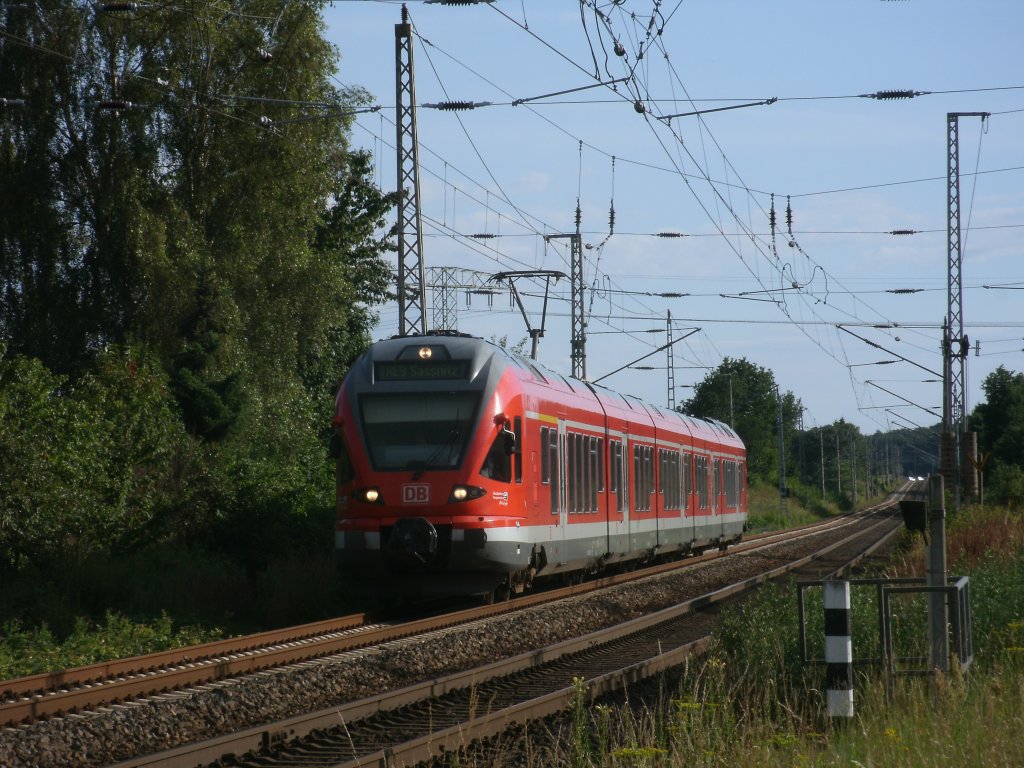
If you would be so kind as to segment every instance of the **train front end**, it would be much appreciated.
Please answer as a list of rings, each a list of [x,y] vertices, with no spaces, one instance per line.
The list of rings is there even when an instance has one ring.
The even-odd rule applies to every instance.
[[[338,393],[334,418],[337,473],[336,557],[341,570],[361,581],[369,592],[415,596],[491,593],[507,582],[509,574],[527,569],[531,552],[519,536],[524,505],[512,481],[520,448],[514,428],[521,424],[521,402],[505,351],[490,343],[463,335],[431,335],[396,338],[376,343],[352,367]]]

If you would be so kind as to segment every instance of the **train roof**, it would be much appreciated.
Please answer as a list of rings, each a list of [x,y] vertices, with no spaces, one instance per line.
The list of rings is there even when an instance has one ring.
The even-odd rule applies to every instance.
[[[602,385],[575,379],[553,371],[542,364],[512,351],[490,340],[456,332],[429,332],[422,335],[392,337],[373,344],[373,358],[398,360],[414,356],[422,346],[443,345],[451,359],[468,361],[470,379],[490,362],[499,360],[529,387],[537,386],[572,396],[598,400],[606,413],[626,421],[642,420],[671,425],[676,429],[684,429],[695,437],[722,443],[742,444],[740,437],[731,427],[716,419],[697,417],[648,403],[634,396],[623,394]]]

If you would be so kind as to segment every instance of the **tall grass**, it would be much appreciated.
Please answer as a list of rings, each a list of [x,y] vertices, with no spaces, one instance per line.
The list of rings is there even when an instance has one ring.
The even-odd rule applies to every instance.
[[[581,680],[562,735],[555,745],[510,744],[489,752],[485,761],[460,760],[459,765],[571,766],[575,768],[610,768],[650,766],[661,768],[905,768],[962,766],[990,768],[1024,765],[1024,517],[1004,510],[971,510],[951,519],[948,538],[951,569],[970,576],[976,661],[966,676],[956,665],[948,677],[887,676],[875,666],[855,666],[855,716],[849,723],[830,720],[823,704],[824,669],[801,662],[794,586],[769,587],[747,603],[725,610],[711,653],[656,683],[638,687],[613,703],[588,701]],[[877,655],[877,609],[873,590],[853,590],[854,657]],[[925,622],[922,600],[894,607],[899,615],[897,653],[922,653]],[[923,544],[918,539],[887,575],[914,575],[923,561]],[[812,657],[821,655],[822,611],[813,609],[808,614]]]

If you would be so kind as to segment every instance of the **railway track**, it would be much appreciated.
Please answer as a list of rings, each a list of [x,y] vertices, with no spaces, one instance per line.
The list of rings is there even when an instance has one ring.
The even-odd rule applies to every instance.
[[[116,768],[181,768],[214,764],[263,768],[314,765],[338,768],[408,766],[434,759],[505,732],[509,727],[542,718],[568,708],[584,686],[588,701],[664,670],[705,649],[716,618],[705,609],[750,590],[764,582],[798,570],[822,578],[850,568],[900,528],[898,520],[884,515],[813,553],[659,611],[620,624],[510,658],[362,700],[116,764]]]
[[[853,516],[805,527],[799,530],[773,533],[751,538],[723,553],[715,552],[699,557],[513,600],[509,602],[396,625],[367,624],[364,614],[316,624],[185,649],[179,652],[183,658],[160,654],[114,663],[122,666],[105,665],[62,672],[53,678],[68,690],[67,694],[38,692],[22,697],[21,706],[31,702],[35,712],[69,713],[68,705],[80,691],[92,691],[92,699],[100,709],[93,715],[71,715],[65,722],[74,727],[94,722],[90,718],[116,717],[126,721],[147,708],[144,702],[127,707],[109,704],[117,699],[110,692],[131,690],[120,679],[130,680],[135,674],[150,680],[131,684],[139,690],[167,692],[172,687],[167,681],[177,679],[214,680],[235,676],[224,683],[209,684],[177,694],[159,694],[152,701],[193,697],[205,689],[217,689],[221,685],[233,686],[250,678],[249,670],[265,670],[276,664],[290,664],[281,674],[291,675],[293,668],[310,668],[321,663],[332,665],[353,663],[352,649],[363,648],[371,655],[402,637],[423,638],[425,633],[444,634],[446,626],[472,638],[477,631],[474,622],[486,627],[486,621],[507,612],[520,611],[525,615],[529,606],[537,606],[544,602],[556,604],[568,597],[585,598],[587,594],[601,594],[600,590],[655,575],[684,571],[686,584],[697,580],[696,572],[690,573],[690,568],[715,567],[714,561],[726,562],[740,558],[783,559],[770,554],[773,547],[794,547],[793,541],[811,541],[816,537],[846,538],[846,532],[865,525],[863,516]],[[265,751],[275,744],[290,740],[301,734],[310,716],[298,715],[290,719],[300,724],[288,724],[289,718],[266,717],[251,719],[249,723],[275,719],[279,722],[272,726],[260,725],[247,737],[258,741],[224,749],[220,746],[211,747],[214,751],[244,753],[254,749]],[[376,702],[360,698],[357,704],[329,708],[335,725],[340,715],[346,722],[363,718],[370,709],[392,709],[403,703],[403,692],[382,694]],[[26,744],[43,733],[50,723],[35,723],[8,729],[0,743],[0,754],[6,736],[18,736],[24,731]],[[124,759],[125,754],[141,754],[145,751],[157,752],[152,745],[135,748],[106,744],[96,753],[116,755],[115,759]],[[189,755],[181,762],[160,762],[167,757],[141,758],[124,765],[196,765],[208,760]],[[427,672],[424,676],[433,678],[435,691],[446,687],[460,687],[455,676]],[[325,700],[309,697],[307,707],[291,710],[302,712],[315,709],[319,701],[345,701],[333,694]],[[236,734],[249,730],[227,718],[220,733],[233,729]],[[87,683],[89,678],[105,673],[116,676],[101,685]],[[80,765],[106,765],[114,759],[82,758]],[[555,652],[547,649],[526,654],[530,659],[547,658]],[[175,667],[197,665],[201,671],[187,670],[187,677],[181,679]],[[144,673],[157,659],[171,665]],[[404,663],[403,651],[391,651],[400,666]],[[189,737],[178,735],[166,743],[183,743]],[[276,697],[275,679],[267,686],[272,695]],[[0,685],[0,691],[11,688],[12,680]],[[703,594],[697,601],[711,602],[711,598]],[[377,690],[391,690],[390,684],[382,684]],[[597,642],[595,636],[584,641],[585,645]],[[35,685],[47,676],[35,676]],[[193,738],[204,738],[201,729]],[[518,618],[510,617],[503,620],[514,623]],[[254,679],[271,672],[257,672]],[[314,670],[311,674],[318,678],[324,676]],[[308,661],[326,656],[321,662]],[[470,675],[481,676],[480,669]],[[53,723],[59,725],[63,719],[59,718]],[[266,714],[273,715],[268,706]]]
[[[412,621],[394,622],[374,622],[364,613],[314,623],[60,671],[24,677],[0,682],[0,726],[24,725],[54,717],[87,711],[112,703],[120,703],[354,650],[445,627],[471,622],[574,595],[579,595],[710,561],[727,553],[715,551],[701,555],[524,596],[500,603]],[[754,536],[731,548],[730,552],[743,552],[850,524],[848,518],[838,518],[797,529]]]

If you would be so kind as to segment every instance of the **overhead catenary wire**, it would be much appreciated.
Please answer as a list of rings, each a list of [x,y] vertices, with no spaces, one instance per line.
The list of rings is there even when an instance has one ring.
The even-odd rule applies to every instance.
[[[748,213],[742,213],[745,201],[750,207],[751,194],[758,194],[758,191],[747,187],[741,183],[735,183],[733,178],[739,178],[738,173],[735,177],[730,173],[725,174],[727,177],[725,181],[719,180],[712,180],[710,172],[703,175],[692,175],[692,179],[699,180],[703,183],[707,183],[721,187],[724,193],[727,190],[742,190],[747,196],[747,201],[741,200],[737,206],[734,201],[730,200],[727,191],[724,196],[727,203],[736,211],[738,215],[743,216],[747,222],[751,222],[756,219],[756,212],[753,217]],[[765,236],[756,230],[763,229],[763,225],[745,230],[738,223],[734,226],[730,223],[724,228],[725,232],[729,232],[728,236],[734,239],[739,238],[750,238],[763,240]],[[773,276],[762,268],[761,277],[765,279],[768,286],[765,290],[771,290],[775,291],[780,289],[776,287],[776,280],[781,280],[790,276],[792,272],[792,266],[789,271],[788,269]],[[653,35],[657,34],[657,23],[653,32],[648,22],[648,29],[642,29],[643,24],[638,24],[637,26],[640,36],[633,39],[643,41],[643,45],[647,46]],[[521,230],[514,233],[506,232],[502,232],[502,237],[536,237],[537,235],[530,232],[524,227],[520,228],[518,220],[515,227],[511,227],[511,229]],[[466,242],[468,247],[467,235],[460,235],[456,231],[456,226],[445,226],[444,236],[455,238],[459,238],[460,242]],[[830,294],[834,296],[847,295],[863,295],[868,292],[851,288],[847,290],[833,288]],[[630,72],[636,74],[637,78],[641,79],[649,77],[650,70],[644,71],[633,66],[631,61],[631,68]],[[498,211],[503,211],[502,207],[492,208],[487,200],[484,204],[483,212],[485,216],[490,211],[494,211],[497,216],[503,215]],[[711,233],[704,233],[692,234],[689,236],[698,237],[712,237],[721,238],[726,236],[722,231]],[[794,228],[794,232],[797,238],[804,237],[810,234],[810,232],[802,232],[798,229]],[[494,258],[494,252],[485,250],[480,254],[489,259]],[[706,158],[700,161],[704,169],[710,171],[709,164]],[[802,322],[814,322],[806,318],[811,316],[804,313]],[[521,17],[524,27],[526,22],[525,8]],[[649,62],[656,61],[657,56],[651,56],[646,60]],[[752,255],[749,250],[743,255],[749,259]],[[647,102],[651,103],[650,94],[646,94]],[[485,192],[478,196],[482,198],[486,197],[488,193]],[[619,233],[627,237],[629,233],[622,231]],[[621,37],[624,41],[629,42],[625,35]],[[547,231],[554,231],[555,227],[550,227]],[[606,41],[611,46],[611,40],[609,37]],[[803,243],[802,247],[806,249],[807,243]],[[689,172],[690,168],[685,168],[684,172]],[[598,57],[601,58],[601,52],[598,50]],[[701,190],[701,194],[706,194],[705,190]],[[800,195],[791,195],[795,199]],[[501,254],[501,258],[505,258],[505,254]],[[794,313],[798,320],[802,319]],[[445,215],[445,223],[447,225],[447,218]],[[507,229],[503,225],[500,229]],[[723,213],[727,207],[723,207]],[[496,250],[503,248],[500,246]],[[680,7],[677,5],[676,10]]]

